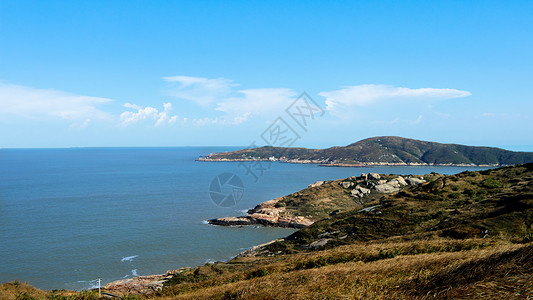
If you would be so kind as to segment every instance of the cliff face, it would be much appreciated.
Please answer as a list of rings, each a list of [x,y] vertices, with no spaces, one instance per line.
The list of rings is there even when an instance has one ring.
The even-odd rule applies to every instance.
[[[230,152],[212,154],[198,160],[205,161],[234,160],[279,160],[294,163],[315,163],[327,165],[446,165],[489,165],[494,166],[518,164],[533,162],[533,152],[516,152],[490,147],[477,147],[452,144],[446,144],[389,136],[364,139],[344,147],[334,147],[321,149],[265,147],[246,149]]]

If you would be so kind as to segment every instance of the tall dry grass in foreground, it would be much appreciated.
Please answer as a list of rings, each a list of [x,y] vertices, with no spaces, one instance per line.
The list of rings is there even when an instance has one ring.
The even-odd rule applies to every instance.
[[[414,299],[454,298],[473,299],[486,298],[501,299],[533,297],[533,244],[525,245],[506,244],[465,251],[425,253],[416,255],[405,255],[369,262],[349,262],[315,268],[274,273],[257,278],[230,283],[212,282],[212,286],[196,290],[193,284],[180,290],[174,290],[181,294],[160,296],[156,299]]]

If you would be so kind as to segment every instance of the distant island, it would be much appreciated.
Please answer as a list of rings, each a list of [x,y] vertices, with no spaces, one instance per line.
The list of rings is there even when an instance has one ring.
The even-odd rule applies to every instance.
[[[318,164],[324,166],[344,166],[348,167],[359,166],[404,166],[408,165],[417,166],[437,165],[448,166],[505,166],[533,162],[533,152],[515,152],[493,147],[486,147],[468,146],[456,144],[445,144],[393,136],[384,136],[365,139],[343,147],[336,146],[324,149],[291,148],[283,147],[273,147],[269,146],[245,149],[228,152],[214,153],[198,158],[198,161],[278,161],[289,163],[301,163]]]

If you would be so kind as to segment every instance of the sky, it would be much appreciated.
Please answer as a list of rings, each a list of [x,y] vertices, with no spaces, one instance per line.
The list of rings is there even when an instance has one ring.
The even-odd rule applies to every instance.
[[[391,135],[438,142],[501,147],[512,150],[533,151],[533,1],[53,1],[0,0],[0,148],[96,147],[223,146],[269,145],[319,148],[346,145],[368,137]]]

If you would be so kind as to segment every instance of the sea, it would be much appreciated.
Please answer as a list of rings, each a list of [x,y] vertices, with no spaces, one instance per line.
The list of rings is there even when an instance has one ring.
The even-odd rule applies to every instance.
[[[214,152],[235,150],[243,147],[171,147],[167,148],[74,148],[52,149],[0,149],[0,282],[19,280],[47,290],[56,289],[83,290],[97,287],[98,277],[105,283],[140,275],[161,274],[169,270],[228,260],[252,246],[290,235],[294,229],[255,226],[245,227],[224,227],[209,225],[205,221],[212,218],[241,215],[259,203],[298,191],[317,181],[344,178],[370,172],[393,174],[426,174],[431,172],[453,174],[466,170],[479,170],[484,168],[472,167],[323,167],[307,164],[291,164],[276,162],[247,163],[239,162],[195,162],[198,157]],[[222,201],[218,197],[222,194],[232,201]]]

